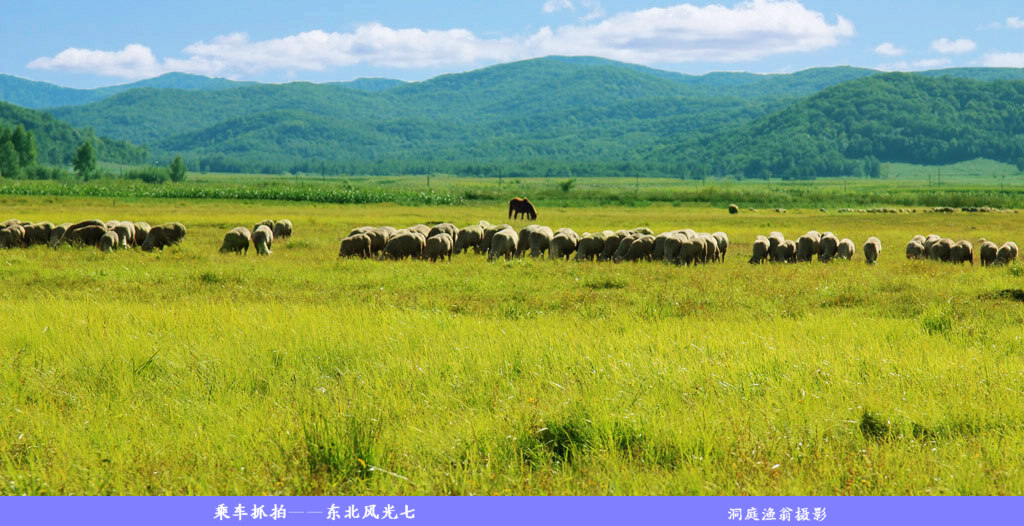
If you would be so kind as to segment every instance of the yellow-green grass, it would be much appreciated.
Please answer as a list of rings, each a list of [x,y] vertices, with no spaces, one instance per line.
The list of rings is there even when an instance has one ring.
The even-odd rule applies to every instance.
[[[556,208],[542,211],[539,223],[581,231],[649,226],[656,231],[687,227],[726,232],[733,241],[725,263],[685,269],[656,263],[583,263],[529,259],[488,263],[482,256],[459,255],[450,263],[338,260],[339,239],[357,225],[504,222],[502,207],[346,206],[256,202],[3,197],[0,218],[61,222],[90,218],[185,222],[189,232],[183,244],[158,254],[41,247],[0,251],[0,494],[1024,494],[1024,307],[1015,292],[1024,287],[1020,266],[985,268],[905,260],[902,247],[913,234],[937,233],[956,238],[1024,239],[1020,214],[844,214],[803,211],[728,214],[719,209],[679,206]],[[779,229],[792,239],[811,228],[854,239],[859,253],[850,263],[751,266],[746,262],[754,235]],[[224,255],[216,252],[228,227],[287,217],[296,225],[293,239],[275,244],[271,257]],[[860,246],[870,234],[882,238],[883,250],[878,265],[864,265]]]

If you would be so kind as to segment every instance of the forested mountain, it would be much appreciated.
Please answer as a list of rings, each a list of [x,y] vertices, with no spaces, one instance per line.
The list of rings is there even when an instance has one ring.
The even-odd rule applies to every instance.
[[[30,109],[40,109],[87,104],[105,99],[116,94],[139,88],[175,89],[199,91],[209,91],[226,89],[255,84],[254,82],[238,82],[220,78],[212,78],[182,73],[168,73],[160,76],[131,83],[92,89],[77,89],[58,86],[43,82],[33,81],[12,76],[0,74],[0,100]]]
[[[282,84],[243,83],[185,75],[166,75],[92,103],[52,109],[51,114],[71,125],[148,147],[157,160],[181,154],[193,169],[277,172],[322,170],[373,173],[448,171],[458,173],[492,173],[500,169],[520,175],[686,175],[742,173],[752,177],[804,177],[877,172],[880,160],[941,164],[980,156],[1011,162],[1021,155],[1019,122],[1023,69],[958,68],[910,74],[888,74],[852,67],[817,68],[790,74],[714,73],[695,77],[592,57],[550,57],[498,65],[413,83],[378,78],[325,84],[298,82]]]
[[[127,163],[140,163],[146,160],[147,152],[145,148],[132,145],[125,142],[98,137],[91,129],[77,129],[44,113],[0,102],[0,128],[14,128],[20,125],[33,134],[39,162],[56,165],[68,165],[77,148],[84,142],[88,141],[92,143],[98,158],[104,161]]]
[[[689,170],[705,170],[711,173],[743,173],[749,177],[784,177],[807,178],[830,175],[875,175],[879,162],[902,162],[918,164],[948,164],[981,157],[1013,164],[1024,155],[1024,81],[980,81],[944,76],[892,73],[839,84],[752,123],[730,127],[708,137],[677,136],[665,141],[647,157],[665,162],[689,159]]]

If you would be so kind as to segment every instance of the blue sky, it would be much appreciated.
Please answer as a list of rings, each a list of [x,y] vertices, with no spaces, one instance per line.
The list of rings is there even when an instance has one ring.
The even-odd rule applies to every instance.
[[[890,70],[909,70],[964,66],[1024,66],[1024,3],[1017,1],[977,0],[972,2],[775,0],[728,1],[530,0],[495,2],[439,0],[195,1],[155,2],[113,0],[98,2],[35,0],[5,3],[0,25],[0,72],[77,88],[128,82],[173,71],[264,82],[334,81],[373,76],[420,80],[444,73],[465,71],[492,64],[549,55],[592,55],[693,74],[715,71],[789,72],[819,66],[850,65]]]

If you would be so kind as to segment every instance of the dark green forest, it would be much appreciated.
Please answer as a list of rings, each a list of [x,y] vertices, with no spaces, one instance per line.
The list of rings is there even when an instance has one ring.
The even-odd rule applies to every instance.
[[[845,175],[879,176],[882,163],[944,164],[980,157],[1013,163],[1024,156],[1024,69],[961,68],[904,74],[845,67],[811,69],[791,74],[715,73],[691,76],[590,57],[549,57],[494,66],[413,83],[378,78],[323,84],[297,82],[280,85],[245,83],[176,74],[101,90],[94,101],[50,109],[49,115],[30,112],[10,121],[35,132],[41,162],[64,163],[83,140],[92,140],[100,160],[133,163],[145,158],[164,164],[180,154],[191,170],[269,173],[315,173],[410,174],[442,172],[469,175],[572,177],[599,176],[664,176],[693,178],[732,174],[756,178],[808,178]]]
[[[62,166],[69,165],[78,147],[85,142],[91,142],[99,158],[106,161],[128,164],[144,163],[148,155],[145,147],[136,146],[123,141],[102,138],[89,128],[77,129],[64,122],[58,120],[48,114],[0,102],[0,129],[14,130],[19,125],[32,134],[39,163]]]

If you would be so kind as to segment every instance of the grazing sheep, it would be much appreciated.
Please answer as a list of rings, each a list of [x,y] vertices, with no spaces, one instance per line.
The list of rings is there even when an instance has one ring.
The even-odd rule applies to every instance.
[[[767,257],[770,247],[768,238],[760,235],[754,241],[752,249],[752,255],[749,261],[750,264],[760,264],[764,262]]]
[[[664,260],[664,254],[665,244],[670,236],[676,235],[677,231],[670,231],[668,232],[663,232],[655,237],[655,242],[652,254],[652,259],[659,260]]]
[[[274,239],[273,231],[270,227],[264,224],[260,224],[252,234],[252,243],[258,255],[268,255],[272,254],[271,246],[272,246]]]
[[[771,262],[780,262],[775,257],[779,246],[786,241],[782,233],[773,231],[769,234],[767,238],[769,242],[769,248],[768,255]]]
[[[134,223],[127,221],[120,221],[113,227],[113,231],[117,233],[119,248],[128,250],[127,249],[135,244],[135,227]]]
[[[983,241],[979,248],[979,258],[982,266],[989,266],[995,263],[997,259],[998,247],[994,242],[988,241]]]
[[[598,258],[598,261],[607,261],[614,257],[614,255],[622,241],[630,235],[625,231],[619,231],[606,238],[604,246]]]
[[[339,257],[348,257],[357,256],[363,258],[367,258],[371,257],[371,239],[366,233],[360,233],[344,238],[341,242],[339,253]]]
[[[616,260],[617,263],[622,260],[629,261],[651,260],[655,238],[653,235],[643,235],[636,239],[631,243],[627,252],[621,259]]]
[[[47,244],[54,225],[49,222],[42,222],[40,223],[34,223],[23,226],[25,234],[24,238],[24,242],[26,246],[40,245]]]
[[[439,258],[443,261],[446,256],[450,262],[452,254],[454,250],[454,243],[451,235],[445,232],[441,232],[429,237],[426,241],[426,245],[423,254],[423,258],[435,262]]]
[[[173,222],[153,227],[149,230],[141,250],[149,252],[154,249],[158,249],[162,251],[164,247],[179,243],[186,236],[186,229],[184,225],[179,222]]]
[[[541,228],[541,225],[531,224],[519,230],[517,237],[517,249],[514,257],[522,257],[530,247],[530,236],[533,231]]]
[[[796,242],[797,246],[797,262],[807,262],[812,261],[813,257],[819,253],[820,235],[817,231],[810,231],[799,237]]]
[[[880,240],[876,237],[872,236],[867,239],[863,247],[865,255],[866,263],[871,264],[875,264],[882,248]]]
[[[602,233],[591,233],[587,232],[582,235],[578,244],[575,259],[578,261],[592,261],[598,258],[604,247],[606,239]]]
[[[425,240],[430,232],[431,228],[423,224],[418,224],[407,228],[408,231],[421,234]]]
[[[377,230],[377,228],[372,226],[361,226],[363,227],[358,227],[350,231],[346,237],[351,237],[359,234],[363,234]]]
[[[107,231],[105,226],[92,224],[76,229],[67,231],[60,242],[75,246],[97,246],[101,238]]]
[[[623,239],[622,239],[611,258],[612,262],[618,262],[624,259],[629,250],[629,247],[638,239],[643,236],[640,234],[631,234]]]
[[[144,222],[134,222],[133,224],[135,228],[135,234],[134,238],[135,246],[143,246],[145,243],[149,233],[152,227],[148,223]]]
[[[932,247],[942,239],[939,235],[931,234],[926,236],[923,244],[925,248],[925,258],[931,258],[931,251]]]
[[[377,256],[385,247],[391,236],[389,230],[375,227],[369,229],[358,233],[369,237],[371,241],[370,251],[372,256]]]
[[[1016,260],[1018,255],[1018,247],[1014,242],[1008,241],[1001,246],[997,252],[996,265],[1003,265],[1008,264]]]
[[[730,204],[728,208],[729,213],[732,214],[738,214],[739,210],[739,207],[735,204]]]
[[[228,252],[232,252],[246,254],[251,242],[251,233],[246,227],[240,226],[230,230],[225,234],[220,251],[221,253]]]
[[[661,251],[661,261],[668,263],[676,263],[683,242],[687,240],[686,236],[676,232],[670,232],[668,237],[665,238]],[[653,250],[652,252],[652,259],[658,259]],[[656,246],[655,250],[657,250],[657,237],[656,240]]]
[[[384,248],[381,259],[387,258],[397,260],[408,258],[406,257],[417,259],[421,257],[426,245],[426,238],[418,231],[401,233],[390,239]]]
[[[942,238],[932,245],[929,257],[931,259],[946,262],[950,261],[950,253],[954,243],[952,239],[948,238]]]
[[[711,235],[716,241],[719,254],[719,259],[723,262],[725,261],[726,253],[728,248],[729,242],[728,236],[723,232],[716,232]]]
[[[906,255],[907,259],[916,260],[924,259],[925,255],[925,250],[924,245],[920,242],[916,240],[912,240],[908,242],[906,249]]]
[[[505,229],[493,235],[490,249],[487,260],[492,261],[497,258],[503,257],[507,260],[511,260],[515,255],[517,251],[517,246],[520,242],[519,237],[513,229]]]
[[[632,230],[633,233],[637,233],[643,235],[652,235],[653,237],[654,233],[653,230],[648,227],[639,227]]]
[[[973,248],[972,244],[966,240],[960,240],[953,245],[950,251],[950,262],[958,264],[968,262],[973,265],[974,261]]]
[[[479,247],[484,237],[484,228],[478,225],[471,225],[460,229],[456,238],[454,249],[454,253],[458,254],[462,252],[468,252],[471,247],[478,252]]]
[[[428,231],[427,239],[441,233],[446,233],[454,240],[458,238],[459,229],[454,224],[445,222],[447,223],[441,223],[434,226]]]
[[[719,261],[721,256],[717,239],[710,234],[704,233],[700,235],[705,244],[705,250],[704,263],[711,262],[715,262]]]
[[[554,232],[555,235],[562,234],[572,239],[573,239],[577,244],[581,236],[572,229],[567,227],[563,227]]]
[[[493,237],[496,233],[506,229],[512,229],[511,225],[505,224],[501,224],[499,225],[494,225],[484,228],[484,236],[478,248],[477,253],[481,254],[485,254],[489,253]]]
[[[72,224],[70,223],[65,223],[55,226],[51,231],[50,238],[49,236],[48,244],[51,248],[56,247],[68,229]]]
[[[119,243],[119,237],[116,231],[108,230],[101,237],[99,241],[99,249],[103,252],[109,252],[116,248]]]
[[[782,241],[775,249],[773,261],[777,262],[790,263],[796,262],[797,252],[797,245],[795,241],[791,240]]]
[[[252,230],[252,233],[255,234],[256,230],[262,225],[267,226],[272,232],[275,225],[275,221],[269,219],[265,219],[255,224]]]
[[[677,264],[694,265],[703,262],[707,252],[706,243],[703,237],[695,236],[694,237],[683,240],[676,258]]]
[[[22,246],[25,238],[25,228],[18,224],[11,224],[0,231],[0,248],[12,248]]]
[[[838,250],[839,240],[835,235],[830,232],[826,232],[821,238],[819,244],[818,258],[819,262],[827,263],[835,257]]]
[[[843,238],[839,243],[837,250],[837,259],[852,260],[855,253],[855,246],[853,242],[847,238]]]
[[[275,223],[272,228],[272,232],[275,239],[287,239],[292,235],[293,229],[293,225],[291,221],[287,219],[282,219],[276,222]]]
[[[531,257],[539,257],[549,250],[550,243],[554,236],[553,232],[549,227],[541,226],[529,232],[529,245]],[[525,245],[526,241],[521,235],[519,238]],[[524,252],[525,247],[521,247],[519,251],[520,253]]]
[[[570,233],[559,231],[552,239],[549,245],[549,258],[554,259],[562,258],[569,260],[573,252],[577,251],[578,245],[578,239]]]

